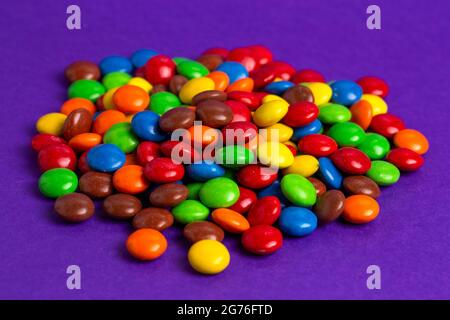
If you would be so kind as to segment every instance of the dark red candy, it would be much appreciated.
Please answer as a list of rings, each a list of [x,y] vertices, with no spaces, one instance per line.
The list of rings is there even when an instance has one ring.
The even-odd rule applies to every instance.
[[[147,61],[145,68],[145,72],[146,78],[153,86],[162,84],[163,85],[168,85],[171,79],[175,74],[176,66],[174,62],[173,62],[171,58],[163,55],[156,55]]]
[[[397,148],[392,150],[388,154],[386,158],[387,161],[395,165],[399,170],[406,171],[415,171],[424,165],[424,160],[422,156],[414,151],[406,148]]]
[[[227,56],[229,52],[229,50],[225,48],[217,47],[212,48],[208,49],[201,54],[203,55],[218,55],[225,59]]]
[[[137,68],[134,72],[134,76],[137,77],[145,78],[146,71],[145,70],[145,64],[144,66]]]
[[[298,146],[300,152],[318,157],[322,157],[327,156],[331,154],[337,150],[337,143],[331,137],[321,134],[311,134],[304,137],[299,141]]]
[[[190,163],[201,160],[201,150],[197,151],[193,146],[184,142],[174,141],[164,141],[160,146],[160,150],[162,154],[166,157],[171,158],[172,156],[172,152],[176,146],[175,157],[190,159]]]
[[[238,172],[236,176],[239,183],[244,186],[253,189],[259,189],[264,188],[270,185],[277,179],[278,175],[276,170],[272,168],[265,167],[255,164],[251,164],[241,168]]]
[[[154,159],[160,156],[159,147],[157,143],[149,141],[142,141],[138,146],[136,153],[138,163],[142,166],[146,165],[148,163]]]
[[[355,148],[349,147],[343,147],[338,150],[331,155],[331,159],[337,168],[341,171],[348,174],[365,174],[369,170],[371,166],[371,162],[368,156],[360,150]]]
[[[291,127],[297,127],[304,126],[314,121],[318,117],[319,111],[318,107],[313,103],[305,101],[301,101],[303,102],[298,102],[293,104],[289,106],[287,113],[282,120],[283,123]]]
[[[261,104],[261,99],[252,92],[240,91],[233,91],[228,93],[228,99],[238,101],[243,103],[252,111],[257,109]]]
[[[174,163],[171,158],[155,158],[144,167],[144,175],[149,181],[159,183],[165,183],[174,182],[182,179],[184,175],[185,170],[183,165]]]
[[[310,69],[302,69],[304,70],[300,70],[294,74],[290,80],[292,82],[296,84],[307,82],[325,82],[325,79],[322,74],[317,71]]]
[[[33,136],[31,144],[33,149],[38,152],[44,148],[50,145],[59,144],[66,144],[65,140],[57,136],[49,134],[41,133],[40,133]]]
[[[281,205],[279,199],[275,196],[267,196],[259,199],[254,203],[249,212],[247,218],[251,226],[260,225],[272,225],[279,218],[281,211]]]
[[[289,144],[285,144],[287,148],[288,148],[291,152],[295,157],[297,154],[297,149],[293,146]]]
[[[62,144],[55,144],[47,146],[39,151],[38,158],[38,162],[41,170],[46,171],[55,168],[66,168],[75,171],[77,159],[75,153],[68,145]]]
[[[387,138],[391,138],[399,131],[405,129],[405,125],[403,121],[398,117],[388,113],[383,114],[379,114],[373,117],[370,124],[370,129],[375,132],[380,134]]]
[[[290,80],[290,79],[296,72],[296,71],[293,67],[293,66],[288,63],[280,61],[272,61],[266,65],[266,67],[273,68],[275,75],[276,78],[280,78],[283,80]]]
[[[266,225],[256,225],[258,226],[253,226],[243,233],[241,241],[244,248],[248,251],[255,254],[264,255],[270,254],[276,251],[282,247],[283,242],[283,238],[281,232],[276,228],[272,226]]]
[[[84,174],[85,173],[90,172],[88,171],[92,171],[91,170],[87,162],[87,154],[89,150],[83,152],[79,158],[78,161],[77,166],[79,171]]]
[[[226,61],[233,61],[241,63],[246,68],[248,72],[250,72],[258,68],[259,68],[259,62],[254,58],[253,53],[250,49],[246,48],[235,48],[229,52],[226,58]]]
[[[248,107],[243,103],[239,101],[231,100],[224,101],[230,108],[232,110],[233,116],[231,123],[241,121],[251,121],[251,113]]]
[[[243,187],[239,187],[240,195],[236,203],[232,206],[227,209],[229,209],[233,210],[241,214],[248,212],[257,199],[257,197],[256,193],[249,189]]]
[[[251,73],[250,76],[254,81],[254,88],[257,89],[264,87],[268,84],[272,82],[276,77],[276,71],[274,67],[271,67],[267,65],[266,65]]]
[[[238,144],[240,145],[248,143],[251,140],[256,137],[258,132],[258,128],[251,122],[247,121],[240,121],[238,122],[234,122],[227,125],[222,129],[222,134],[224,141],[226,145],[234,144]],[[229,142],[229,137],[231,139]]]
[[[271,51],[266,47],[261,45],[255,45],[251,46],[246,47],[251,50],[253,56],[256,60],[257,64],[261,66],[265,65],[273,60],[273,55]]]
[[[389,91],[389,87],[385,81],[377,77],[371,76],[366,76],[357,80],[357,84],[361,86],[363,93],[376,95],[384,98],[388,95]]]

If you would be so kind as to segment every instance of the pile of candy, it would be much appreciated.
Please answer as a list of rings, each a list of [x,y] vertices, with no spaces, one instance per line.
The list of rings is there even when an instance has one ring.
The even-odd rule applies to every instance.
[[[223,271],[229,264],[230,254],[222,242],[225,232],[241,234],[242,247],[252,253],[262,255],[273,253],[282,247],[283,236],[302,237],[311,234],[319,224],[329,223],[341,218],[355,224],[369,223],[379,215],[379,206],[376,199],[380,194],[380,186],[388,186],[397,182],[401,171],[415,171],[423,165],[422,155],[428,151],[428,141],[419,131],[407,129],[401,118],[389,113],[385,99],[389,90],[388,85],[378,77],[365,76],[356,81],[342,80],[327,82],[319,72],[312,70],[296,70],[288,63],[273,60],[272,53],[262,45],[234,49],[214,48],[207,50],[196,60],[169,57],[147,49],[136,51],[131,57],[109,56],[98,63],[79,61],[68,66],[65,73],[69,82],[68,97],[58,112],[44,115],[36,123],[38,134],[32,138],[32,147],[39,153],[38,160],[42,174],[39,180],[39,189],[44,196],[57,199],[53,208],[60,217],[69,222],[82,222],[92,217],[95,210],[93,199],[103,199],[103,211],[112,218],[130,221],[136,230],[126,240],[126,249],[137,259],[152,260],[161,256],[167,249],[167,241],[162,231],[176,223],[184,226],[183,235],[192,245],[188,253],[189,264],[200,273],[213,274]]]

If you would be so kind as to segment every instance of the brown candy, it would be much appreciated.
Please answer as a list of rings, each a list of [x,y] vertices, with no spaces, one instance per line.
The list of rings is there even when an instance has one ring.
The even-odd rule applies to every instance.
[[[314,97],[310,89],[305,86],[301,85],[295,85],[284,92],[282,96],[289,104],[293,104],[299,102],[305,101],[310,102],[314,102]]]
[[[66,68],[65,73],[66,78],[69,82],[73,82],[77,80],[85,79],[90,80],[98,80],[101,76],[100,70],[96,64],[91,62],[85,61],[78,61],[71,64]]]
[[[124,194],[115,194],[108,197],[104,200],[103,204],[103,208],[106,213],[110,216],[119,219],[128,219],[133,217],[142,209],[142,205],[140,200],[132,195]]]
[[[219,65],[223,63],[224,60],[223,59],[220,55],[210,54],[206,54],[208,55],[203,55],[198,58],[197,61],[204,65],[209,71],[212,71],[216,69]]]
[[[54,208],[57,214],[63,219],[70,222],[81,222],[86,220],[92,217],[95,211],[95,207],[93,201],[87,196],[83,194],[79,193],[72,193],[60,197],[55,201]]]
[[[171,92],[177,95],[178,95],[181,90],[181,89],[188,80],[187,78],[181,75],[176,75],[170,80],[169,84],[169,88]]]
[[[318,197],[317,201],[313,209],[318,219],[322,223],[327,223],[331,222],[335,220],[340,216],[343,211],[344,207],[345,196],[341,191],[337,190],[330,190],[325,192],[322,196]]]
[[[112,193],[113,187],[112,181],[112,177],[110,174],[98,172],[91,171],[82,175],[79,180],[79,188],[81,192],[91,197],[98,198],[103,198],[108,196]]]
[[[168,184],[164,184],[158,187],[152,191],[149,198],[153,206],[160,207],[173,207],[177,205],[182,201],[186,200],[189,191],[187,187],[183,185],[174,183],[170,183]]]
[[[192,109],[183,107],[178,107],[180,108],[175,108],[168,111],[164,113],[161,117],[159,121],[159,126],[163,131],[167,132],[171,132],[177,129],[188,129],[194,125],[195,117],[195,113]]]
[[[212,100],[204,100],[197,105],[196,110],[196,114],[199,119],[204,123],[201,124],[214,128],[219,128],[224,126],[231,122],[233,115],[232,111],[229,106],[224,103],[220,101]]]
[[[92,124],[92,115],[88,110],[80,108],[72,111],[67,117],[64,123],[63,130],[63,136],[66,140],[70,140],[73,137],[79,134],[89,132]]]
[[[378,185],[371,179],[365,176],[348,176],[344,178],[343,183],[344,188],[349,194],[354,195],[366,195],[371,197],[375,199],[379,197],[381,193]]]
[[[213,240],[222,241],[224,237],[224,231],[218,226],[213,223],[206,221],[197,221],[188,224],[184,227],[183,234],[185,238],[189,241],[193,243],[197,242],[201,240]]]
[[[315,187],[317,196],[319,196],[323,195],[326,191],[326,186],[323,182],[318,179],[313,177],[308,177],[310,178],[307,178],[314,186]]]
[[[151,228],[156,230],[161,231],[173,225],[174,219],[172,214],[168,210],[160,208],[155,208],[149,207],[151,208],[146,208],[138,212],[134,217],[132,223],[133,227],[137,229],[146,228]]]
[[[193,105],[197,105],[201,102],[205,100],[215,100],[220,101],[222,102],[227,100],[227,95],[225,92],[217,90],[208,90],[200,93],[194,96],[192,100]]]
[[[167,87],[165,85],[161,84],[156,84],[158,85],[154,85],[152,89],[151,94],[155,94],[155,93],[167,91]]]

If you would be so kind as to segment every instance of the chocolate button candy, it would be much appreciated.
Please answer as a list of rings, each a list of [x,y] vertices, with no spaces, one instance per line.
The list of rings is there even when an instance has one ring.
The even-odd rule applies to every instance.
[[[314,211],[318,219],[322,223],[327,223],[331,222],[335,220],[340,216],[343,211],[344,207],[345,196],[341,191],[337,190],[329,190],[319,197],[314,207]]]
[[[159,126],[163,131],[167,132],[171,132],[177,129],[188,129],[194,125],[195,117],[195,112],[188,108],[183,107],[179,107],[170,110],[164,113],[159,120]]]
[[[140,200],[133,196],[126,194],[115,194],[106,198],[103,203],[103,208],[106,213],[110,216],[119,219],[126,219],[130,218],[134,216],[142,209],[142,205]]]
[[[379,197],[381,192],[378,185],[371,179],[365,176],[349,176],[343,179],[343,186],[346,191],[350,194],[355,195],[366,195],[371,197],[375,199]]]
[[[209,71],[212,71],[216,69],[219,65],[223,63],[223,59],[220,55],[212,54],[205,54],[207,55],[203,55],[198,58],[197,61],[204,65]]]
[[[176,75],[170,80],[169,87],[170,91],[175,94],[178,95],[181,90],[181,89],[188,80],[187,78],[181,75]]]
[[[183,234],[185,238],[189,241],[193,243],[197,242],[201,240],[211,240],[222,241],[224,237],[224,231],[218,226],[213,223],[206,221],[197,221],[188,224],[184,227]]]
[[[168,183],[170,184],[165,184],[158,187],[150,194],[150,201],[154,206],[161,207],[173,207],[177,205],[186,199],[189,191],[187,187],[183,185],[174,183]]]
[[[314,97],[311,90],[307,87],[302,85],[296,85],[286,90],[282,96],[289,104],[294,104],[298,102],[303,102],[305,101],[313,103],[314,101]]]
[[[197,117],[203,122],[202,124],[213,128],[217,128],[222,127],[226,125],[232,121],[233,115],[232,111],[229,106],[222,102],[214,100],[206,100],[201,102],[197,105],[196,112]]]
[[[318,179],[313,177],[308,177],[310,178],[307,178],[313,185],[315,187],[317,196],[319,196],[323,195],[326,191],[326,186],[323,182]]]
[[[65,73],[66,78],[69,82],[73,82],[77,80],[85,79],[90,80],[98,80],[101,75],[100,70],[97,65],[91,62],[85,61],[78,61],[71,64],[66,68]]]
[[[86,220],[92,217],[95,211],[95,207],[93,201],[87,196],[83,194],[79,193],[72,193],[60,197],[55,201],[54,208],[57,214],[63,219],[70,222],[81,222]]]
[[[148,228],[154,229],[160,231],[164,230],[173,225],[174,219],[172,214],[168,210],[160,208],[145,208],[137,213],[134,217],[132,223],[133,227],[137,229]]]
[[[64,123],[63,130],[63,135],[66,140],[69,140],[76,135],[89,132],[92,124],[92,116],[90,112],[85,109],[76,109],[69,114],[66,119]]]
[[[112,182],[112,177],[110,174],[98,172],[90,171],[81,176],[79,180],[79,187],[81,192],[89,196],[96,198],[103,198],[109,196],[112,192],[113,187]]]
[[[222,102],[227,100],[227,95],[225,92],[217,90],[208,90],[200,93],[194,96],[192,100],[193,105],[197,105],[201,102],[207,100],[213,100],[220,101]]]

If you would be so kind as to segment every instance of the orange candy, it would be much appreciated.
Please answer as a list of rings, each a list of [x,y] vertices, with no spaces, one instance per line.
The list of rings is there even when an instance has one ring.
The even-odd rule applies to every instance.
[[[348,221],[355,224],[362,224],[370,222],[374,220],[378,216],[380,208],[376,200],[366,195],[353,195],[345,199],[344,204],[344,210],[342,214],[343,218]]]
[[[403,129],[396,133],[393,139],[395,145],[400,148],[406,148],[414,151],[419,154],[423,154],[427,152],[429,148],[429,143],[427,139],[423,134],[416,130],[412,129]]]
[[[244,216],[237,212],[233,210],[224,208],[220,208],[212,211],[212,217],[213,221],[223,228],[225,230],[231,233],[242,233],[251,227],[248,221]]]
[[[254,82],[252,78],[244,78],[234,82],[234,83],[227,87],[226,92],[238,91],[251,92],[253,92],[252,91],[254,87]]]
[[[150,184],[144,176],[142,167],[137,165],[125,165],[114,173],[113,178],[113,184],[116,190],[122,193],[132,194],[136,194],[144,191],[148,188]]]
[[[126,247],[128,252],[134,257],[140,260],[153,260],[158,258],[166,251],[167,247],[167,241],[163,234],[156,230],[148,228],[144,228],[136,231],[131,234],[128,238],[126,242]]]
[[[188,129],[188,132],[190,136],[186,136],[184,140],[189,140],[202,145],[204,147],[212,143],[218,139],[220,134],[221,133],[217,130],[207,126],[199,125],[195,125]]]
[[[126,118],[125,114],[119,111],[115,110],[106,110],[108,111],[101,112],[96,118],[93,124],[93,132],[103,135],[109,130],[109,128],[115,124],[128,121],[126,119]]]
[[[85,151],[101,143],[102,139],[102,136],[98,134],[94,133],[83,133],[75,136],[70,139],[68,145],[77,151]]]
[[[136,155],[133,153],[129,153],[131,154],[126,154],[126,159],[124,165],[124,166],[131,165],[137,165],[138,163]]]
[[[370,103],[364,100],[360,100],[351,106],[350,110],[352,115],[351,121],[357,124],[366,131],[370,124],[373,116],[372,111],[372,107]]]
[[[134,113],[142,111],[148,108],[150,98],[147,92],[141,88],[136,86],[130,85],[124,85],[115,92],[113,96],[113,102],[117,109],[118,110],[127,113]]]
[[[73,98],[64,102],[62,106],[61,107],[60,112],[66,115],[68,115],[73,111],[77,109],[85,109],[91,113],[91,115],[94,115],[96,111],[96,108],[94,104],[90,100],[82,98]]]
[[[229,78],[227,74],[221,71],[214,71],[207,75],[208,78],[212,79],[215,84],[215,90],[224,91],[228,87],[229,83]]]

